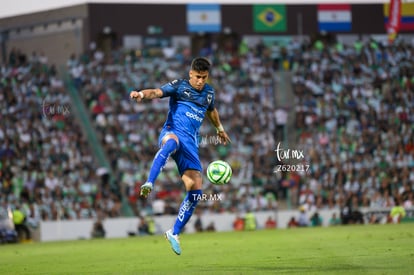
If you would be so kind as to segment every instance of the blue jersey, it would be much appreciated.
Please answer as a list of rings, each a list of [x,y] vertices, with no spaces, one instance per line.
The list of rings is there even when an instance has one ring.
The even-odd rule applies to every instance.
[[[169,106],[170,107],[166,121],[164,125],[164,129],[171,130],[192,139],[197,142],[198,138],[199,130],[204,119],[206,111],[210,111],[214,109],[215,93],[213,88],[206,83],[201,91],[194,89],[190,84],[188,80],[181,79],[179,80],[175,80],[162,86],[161,89],[163,93],[163,97],[170,97]]]

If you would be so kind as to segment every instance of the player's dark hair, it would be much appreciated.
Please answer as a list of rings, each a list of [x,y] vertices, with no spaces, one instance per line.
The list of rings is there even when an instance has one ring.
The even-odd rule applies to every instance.
[[[202,57],[198,57],[194,59],[193,60],[191,64],[191,70],[199,72],[209,71],[210,69],[211,64],[210,63],[206,58]]]

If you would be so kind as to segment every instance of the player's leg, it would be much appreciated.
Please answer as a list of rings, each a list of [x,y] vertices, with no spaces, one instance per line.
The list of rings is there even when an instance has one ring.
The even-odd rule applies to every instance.
[[[166,238],[170,243],[173,250],[177,255],[181,255],[181,249],[179,241],[178,236],[184,227],[190,219],[200,198],[202,194],[201,188],[202,184],[202,179],[200,171],[194,170],[186,170],[183,175],[182,179],[186,187],[187,194],[180,206],[176,220],[172,229],[168,230],[165,234]]]
[[[173,234],[178,235],[182,230],[191,217],[198,202],[201,198],[202,192],[201,187],[202,183],[202,179],[200,171],[192,170],[187,170],[182,177],[182,179],[185,185],[187,193],[186,196],[182,202],[179,209],[177,218],[174,224],[173,230]]]
[[[202,193],[201,189],[202,183],[201,171],[202,171],[201,163],[198,154],[198,145],[190,141],[185,140],[183,141],[180,137],[181,146],[175,155],[174,153],[174,159],[177,164],[178,170],[184,183],[187,194],[186,195],[180,206],[176,220],[172,229],[167,231],[165,235],[170,243],[172,248],[176,254],[180,255],[181,253],[180,242],[179,244],[178,236],[193,214],[195,208],[201,197]]]
[[[193,214],[194,210],[200,199],[202,194],[202,178],[201,173],[202,169],[198,154],[198,149],[196,144],[181,142],[181,147],[173,157],[176,162],[187,192],[185,197],[180,206],[176,220],[172,229],[166,232],[166,237],[169,241],[174,252],[179,255],[181,254],[181,250],[178,238],[178,236]]]
[[[141,187],[140,195],[146,198],[153,189],[153,185],[161,171],[166,164],[171,154],[175,152],[178,146],[179,142],[178,137],[174,133],[170,132],[162,136],[161,141],[160,149],[155,156],[150,170],[149,175],[147,180]]]

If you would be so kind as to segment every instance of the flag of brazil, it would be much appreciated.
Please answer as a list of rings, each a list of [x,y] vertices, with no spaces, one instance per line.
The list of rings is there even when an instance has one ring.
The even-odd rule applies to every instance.
[[[253,5],[253,19],[254,24],[253,29],[257,32],[282,32],[286,31],[287,26],[286,21],[286,9],[285,5]]]

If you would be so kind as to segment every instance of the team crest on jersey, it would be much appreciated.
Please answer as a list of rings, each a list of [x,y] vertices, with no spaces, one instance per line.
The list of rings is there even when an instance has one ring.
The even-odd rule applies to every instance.
[[[207,96],[207,100],[208,104],[211,104],[212,100],[212,95],[210,94],[208,95]]]

